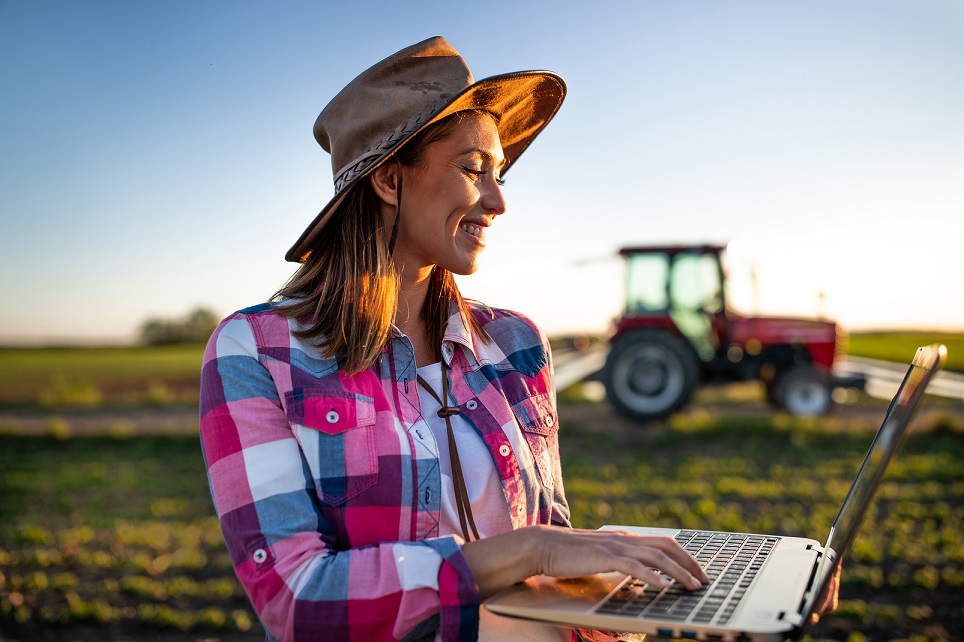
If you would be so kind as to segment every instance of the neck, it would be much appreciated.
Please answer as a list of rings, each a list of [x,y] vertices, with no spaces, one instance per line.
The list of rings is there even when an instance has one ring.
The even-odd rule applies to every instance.
[[[413,345],[417,365],[421,366],[434,361],[435,351],[428,337],[428,327],[423,314],[424,306],[427,297],[432,267],[411,271],[402,269],[395,323],[396,327],[410,339]]]

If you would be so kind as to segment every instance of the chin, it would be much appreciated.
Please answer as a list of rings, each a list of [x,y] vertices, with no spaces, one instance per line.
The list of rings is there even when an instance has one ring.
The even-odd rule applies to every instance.
[[[451,265],[444,265],[440,266],[456,275],[463,276],[471,275],[477,272],[479,268],[479,262],[473,262],[471,263],[462,263]]]
[[[471,257],[460,257],[460,259],[451,261],[447,264],[443,262],[438,265],[456,275],[463,276],[471,275],[477,272],[481,263],[478,256]]]
[[[478,271],[478,266],[470,266],[472,267],[465,268],[449,269],[449,271],[456,275],[461,276],[466,276],[474,274]]]

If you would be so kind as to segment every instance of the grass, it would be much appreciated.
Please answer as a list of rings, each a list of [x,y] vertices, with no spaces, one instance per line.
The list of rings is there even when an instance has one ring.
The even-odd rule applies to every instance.
[[[933,343],[944,343],[948,349],[948,358],[944,368],[964,373],[964,333],[910,332],[867,332],[851,334],[849,338],[848,354],[859,356],[903,363],[909,362],[914,355],[917,347]]]
[[[167,404],[176,403],[190,404],[198,401],[199,373],[204,347],[200,345],[116,348],[0,348],[0,407],[35,406],[50,408],[109,405]]]
[[[15,640],[55,639],[70,627],[94,627],[89,639],[113,639],[122,633],[142,640],[156,631],[250,632],[257,640],[258,624],[234,576],[208,493],[197,436],[119,438],[93,437],[63,439],[0,435],[0,621],[0,631]]]
[[[8,640],[81,639],[147,639],[160,634],[254,640],[264,636],[235,578],[213,513],[196,435],[159,437],[31,437],[0,434],[0,637]],[[869,442],[871,427],[858,423],[797,421],[782,415],[726,419],[699,411],[676,417],[671,424],[637,434],[629,446],[606,427],[605,405],[583,405],[562,408],[564,466],[574,524],[592,529],[606,523],[696,526],[814,536],[826,531]],[[964,634],[961,625],[964,579],[964,426],[946,420],[911,438],[891,470],[869,525],[846,563],[840,613],[812,631],[814,639],[953,639]]]

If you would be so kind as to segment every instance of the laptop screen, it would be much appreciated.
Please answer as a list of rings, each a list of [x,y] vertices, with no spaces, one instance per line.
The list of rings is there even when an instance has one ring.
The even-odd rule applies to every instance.
[[[810,595],[804,612],[809,612],[813,602],[820,596],[833,573],[835,564],[850,548],[876,489],[883,477],[888,464],[906,436],[906,429],[932,376],[941,365],[946,357],[946,348],[942,345],[932,345],[918,349],[914,359],[889,407],[881,426],[834,522],[825,546],[827,553],[822,559],[817,575],[816,589]]]

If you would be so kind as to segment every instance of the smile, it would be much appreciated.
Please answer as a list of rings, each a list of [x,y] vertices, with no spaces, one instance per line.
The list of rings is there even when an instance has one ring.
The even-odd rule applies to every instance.
[[[467,223],[463,223],[460,225],[460,229],[478,238],[482,238],[484,233],[482,227],[473,224]]]

